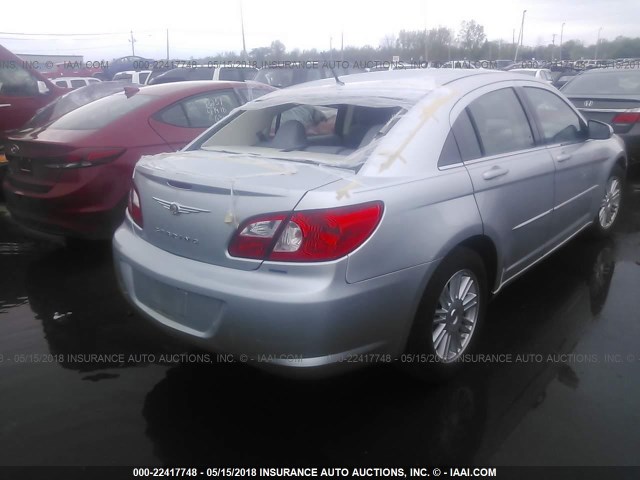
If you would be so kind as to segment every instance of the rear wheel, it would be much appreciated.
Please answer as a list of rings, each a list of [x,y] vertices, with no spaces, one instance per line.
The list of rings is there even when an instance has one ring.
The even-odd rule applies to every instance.
[[[429,283],[414,322],[403,363],[412,373],[427,377],[439,377],[448,376],[456,371],[461,365],[461,356],[473,349],[483,319],[488,296],[485,265],[479,255],[470,249],[459,247],[442,261]]]
[[[617,223],[622,202],[625,173],[623,169],[617,165],[610,174],[605,187],[605,191],[601,200],[595,220],[593,231],[597,237],[605,237],[609,236]]]

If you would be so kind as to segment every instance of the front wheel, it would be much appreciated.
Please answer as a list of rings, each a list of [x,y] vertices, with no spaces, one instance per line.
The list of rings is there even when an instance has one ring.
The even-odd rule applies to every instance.
[[[610,174],[606,184],[604,193],[595,219],[593,231],[596,236],[603,238],[609,236],[617,223],[622,202],[625,173],[621,167],[615,167]]]
[[[419,376],[439,377],[448,376],[460,367],[462,355],[472,350],[482,323],[488,297],[485,265],[478,254],[471,250],[459,247],[446,257],[431,278],[416,316],[409,340],[406,357],[409,361],[404,366]],[[420,361],[412,362],[415,357]]]

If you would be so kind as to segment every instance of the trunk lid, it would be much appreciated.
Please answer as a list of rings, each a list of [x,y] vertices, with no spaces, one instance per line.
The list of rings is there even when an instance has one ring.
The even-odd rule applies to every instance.
[[[343,170],[244,154],[206,151],[189,151],[143,157],[136,167],[134,175],[136,187],[140,195],[144,227],[141,234],[146,241],[162,249],[177,255],[212,264],[247,270],[257,269],[262,262],[257,260],[238,259],[228,255],[228,245],[239,224],[248,218],[259,214],[292,211],[306,192],[341,179],[344,175]]]
[[[610,95],[582,95],[578,96],[570,96],[569,99],[574,105],[586,118],[611,124],[614,117],[618,114],[630,109],[640,108],[640,98],[635,99],[624,96]]]
[[[63,170],[49,168],[45,165],[64,157],[76,148],[70,144],[42,141],[16,137],[12,137],[7,141],[5,154],[9,165],[10,176],[9,181],[15,188],[29,192],[44,194],[51,190],[58,181]]]

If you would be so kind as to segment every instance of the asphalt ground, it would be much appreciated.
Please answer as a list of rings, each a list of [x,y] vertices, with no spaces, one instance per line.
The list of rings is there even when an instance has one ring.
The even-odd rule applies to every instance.
[[[626,190],[621,220],[611,241],[597,241],[580,236],[505,289],[490,305],[478,350],[457,377],[445,382],[419,382],[390,365],[378,365],[337,378],[313,381],[286,380],[241,364],[218,362],[173,339],[133,312],[117,290],[108,242],[74,249],[46,240],[29,238],[15,225],[0,201],[0,465],[192,465],[263,466],[302,465],[330,466],[390,465],[637,465],[640,430],[640,181],[632,179]]]

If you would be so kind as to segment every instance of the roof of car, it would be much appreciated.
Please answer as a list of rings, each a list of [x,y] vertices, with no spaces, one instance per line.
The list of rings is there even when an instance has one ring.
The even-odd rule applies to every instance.
[[[297,103],[315,105],[326,105],[330,102],[361,103],[366,99],[377,100],[372,103],[381,106],[389,106],[393,105],[410,107],[427,94],[441,87],[463,79],[478,79],[477,86],[487,83],[508,80],[522,80],[522,74],[506,72],[497,70],[473,69],[427,69],[396,70],[361,73],[340,76],[339,80],[344,84],[338,84],[334,78],[330,78],[299,84],[270,93],[241,107],[246,110],[262,108],[271,105],[286,103]]]

